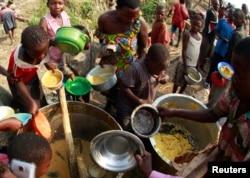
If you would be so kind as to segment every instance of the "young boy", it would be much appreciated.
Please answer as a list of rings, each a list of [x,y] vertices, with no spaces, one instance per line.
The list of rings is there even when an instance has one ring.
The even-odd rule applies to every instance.
[[[179,93],[183,93],[186,88],[187,84],[187,83],[184,77],[187,73],[187,67],[192,67],[196,68],[200,51],[200,48],[202,40],[202,36],[200,33],[200,31],[203,26],[203,21],[202,17],[198,14],[196,14],[192,17],[191,22],[191,28],[189,31],[185,31],[183,35],[182,44],[183,42],[182,49],[182,61],[179,62],[176,67],[175,75],[173,79],[174,86],[173,87],[173,93],[177,92],[178,87],[180,87]]]
[[[164,6],[159,5],[159,6],[156,7],[155,18],[155,20],[153,24],[151,34],[150,32],[151,40],[151,44],[157,43],[161,43],[168,47],[170,39],[168,31],[168,27],[166,23],[166,10]]]
[[[177,47],[179,46],[180,38],[181,40],[182,31],[183,31],[185,26],[185,22],[183,22],[189,18],[189,16],[188,11],[185,6],[185,0],[179,0],[179,2],[178,2],[173,5],[171,10],[169,11],[168,16],[169,17],[173,10],[174,12],[172,18],[172,22],[170,40],[170,45],[173,46],[173,42],[175,33],[178,28],[178,30],[179,35],[178,36],[178,40],[176,46]]]
[[[206,12],[205,20],[205,24],[203,29],[202,32],[203,38],[200,52],[199,61],[199,69],[205,71],[204,67],[205,67],[206,62],[211,56],[213,52],[214,43],[216,36],[215,31],[213,27],[215,26],[218,21],[218,20],[219,0],[211,0],[212,6],[213,7],[208,8]]]
[[[25,132],[20,134],[19,134],[12,139],[8,147],[8,157],[10,161],[9,162],[14,159],[30,163],[34,163],[36,166],[36,177],[39,177],[46,174],[50,165],[52,157],[52,150],[50,145],[48,141],[43,137],[32,132]]]
[[[246,37],[246,34],[244,29],[245,17],[244,13],[241,9],[237,8],[239,9],[235,9],[233,13],[233,24],[234,24],[236,28],[233,31],[230,39],[228,43],[227,51],[225,55],[225,61],[229,63],[231,63],[231,61],[233,50],[236,45],[238,42]]]
[[[214,122],[218,121],[222,117],[227,117],[226,122],[222,126],[222,127],[218,144],[218,152],[213,160],[209,161],[218,161],[239,162],[243,162],[250,161],[250,131],[249,133],[250,127],[250,82],[250,52],[249,48],[250,44],[250,37],[246,37],[246,38],[238,42],[235,47],[233,51],[232,58],[232,65],[235,71],[232,77],[232,81],[230,89],[224,92],[222,96],[213,108],[209,109],[197,110],[199,111],[170,108],[158,107],[159,113],[162,117],[167,117],[169,120],[172,117],[183,117],[192,120],[200,122]]]
[[[34,115],[37,113],[38,109],[46,105],[47,105],[46,99],[42,89],[42,87],[37,74],[37,71],[40,66],[48,62],[49,58],[48,49],[49,51],[49,43],[48,38],[46,33],[42,27],[37,25],[32,25],[34,26],[29,26],[22,32],[21,37],[21,43],[12,53],[10,57],[7,71],[12,75],[8,79],[8,83],[16,106],[21,112],[25,112],[30,113]]]
[[[163,44],[157,43],[151,46],[145,58],[140,59],[132,64],[124,73],[121,79],[120,89],[118,94],[117,111],[117,119],[124,129],[130,131],[130,117],[134,109],[139,105],[145,103],[152,103],[155,97],[157,87],[159,83],[164,83],[168,80],[168,76],[165,75],[165,69],[169,66],[170,62],[170,56],[167,48]]]

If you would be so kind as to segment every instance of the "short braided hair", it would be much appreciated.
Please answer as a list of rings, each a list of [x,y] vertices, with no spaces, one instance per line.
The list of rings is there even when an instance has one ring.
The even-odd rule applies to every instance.
[[[25,132],[20,134],[19,134],[12,139],[9,145],[8,150],[8,156],[10,160],[15,159],[31,163],[35,163],[37,167],[39,165],[40,165],[45,158],[45,156],[52,153],[52,150],[50,145],[48,141],[43,137],[32,132]]]
[[[44,29],[39,25],[32,25],[27,27],[23,30],[23,31],[21,35],[21,42],[23,47],[26,48],[31,46],[35,46],[45,41],[45,40],[49,41],[48,36]]]

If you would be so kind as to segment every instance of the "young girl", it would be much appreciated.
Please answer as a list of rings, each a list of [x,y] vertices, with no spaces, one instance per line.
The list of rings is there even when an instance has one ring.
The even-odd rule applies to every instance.
[[[184,29],[185,25],[184,21],[188,19],[189,17],[188,11],[187,10],[185,6],[185,0],[179,0],[179,2],[174,4],[169,12],[168,17],[169,17],[173,10],[174,12],[172,18],[171,34],[170,39],[170,45],[173,45],[173,41],[176,30],[178,29],[178,34],[179,32],[178,39],[176,46],[177,48],[179,45],[179,43],[181,38],[182,32]]]
[[[54,40],[56,33],[56,32],[60,27],[67,26],[71,26],[70,20],[68,14],[64,11],[65,1],[66,0],[48,0],[47,3],[47,5],[50,11],[48,14],[41,18],[40,23],[41,26],[43,27],[47,34],[49,38],[51,47],[49,48],[50,58],[49,62],[55,65],[56,67],[60,63],[63,52],[54,45]]]
[[[197,67],[197,63],[200,51],[200,48],[202,40],[202,36],[200,33],[200,31],[203,25],[203,20],[201,16],[197,14],[196,14],[192,17],[191,22],[191,28],[189,31],[185,31],[183,35],[182,44],[183,42],[182,51],[182,61],[180,61],[177,65],[174,78],[173,81],[174,84],[173,89],[173,93],[177,92],[178,87],[180,87],[179,93],[183,93],[186,88],[187,84],[187,83],[184,77],[187,73],[187,67]]]
[[[157,6],[156,9],[155,16],[155,20],[152,27],[151,36],[151,44],[158,43],[163,43],[167,48],[170,40],[168,31],[168,27],[166,23],[166,10],[164,6]]]
[[[47,105],[46,99],[43,92],[37,73],[38,68],[43,64],[47,63],[49,59],[48,51],[49,45],[48,36],[42,27],[37,25],[33,25],[35,26],[30,26],[25,29],[24,30],[21,35],[21,43],[12,53],[9,60],[9,65],[7,71],[12,75],[8,78],[8,82],[16,107],[22,112],[27,112],[35,115],[39,108]],[[50,69],[48,65],[47,64],[47,68]]]

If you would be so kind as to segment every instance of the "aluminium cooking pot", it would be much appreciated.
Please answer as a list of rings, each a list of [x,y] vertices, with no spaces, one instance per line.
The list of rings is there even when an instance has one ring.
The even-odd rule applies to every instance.
[[[73,54],[73,55],[78,53],[82,51],[89,40],[88,36],[80,30],[74,27],[62,27],[57,30],[55,38],[55,45],[62,51],[66,53]]]

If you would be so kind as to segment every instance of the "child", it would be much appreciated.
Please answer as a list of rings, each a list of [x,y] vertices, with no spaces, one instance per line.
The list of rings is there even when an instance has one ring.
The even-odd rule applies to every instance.
[[[76,25],[72,27],[74,27],[80,30],[84,33],[88,35],[89,40],[86,44],[85,47],[82,52],[74,56],[70,54],[64,53],[62,59],[62,63],[59,64],[59,68],[67,77],[73,79],[75,75],[76,76],[81,76],[85,77],[88,72],[96,65],[96,58],[100,56],[100,43],[99,43],[92,41],[90,35],[88,31],[84,26],[80,25]],[[89,95],[85,96],[82,96],[82,98],[85,102],[89,102]]]
[[[217,22],[218,22],[218,18],[219,2],[218,0],[211,0],[212,2],[212,7],[208,8],[206,12],[205,20],[205,24],[203,29],[202,32],[203,38],[200,53],[198,64],[198,68],[203,71],[206,72],[204,67],[205,67],[206,62],[211,56],[213,52],[214,44],[214,43],[216,36],[214,28]]]
[[[56,33],[56,32],[60,27],[67,26],[71,26],[70,20],[68,14],[64,11],[65,1],[66,0],[48,0],[47,3],[47,5],[50,11],[48,14],[41,18],[40,23],[41,26],[43,27],[47,34],[49,38],[51,47],[49,48],[50,58],[49,62],[56,66],[53,67],[59,66],[58,65],[61,61],[61,59],[63,52],[54,45],[54,40]]]
[[[159,113],[162,117],[166,117],[170,120],[170,117],[183,117],[192,120],[200,122],[214,122],[218,121],[222,117],[227,117],[226,122],[222,125],[222,129],[220,133],[220,136],[218,144],[218,152],[214,160],[209,160],[212,161],[245,162],[250,160],[250,131],[249,133],[250,127],[250,82],[250,52],[249,48],[250,44],[250,37],[246,37],[246,38],[238,42],[235,47],[233,51],[232,58],[232,65],[235,72],[232,77],[231,88],[225,92],[213,108],[209,109],[205,109],[196,111],[192,110],[187,110],[170,108],[158,107]]]
[[[21,112],[26,112],[35,115],[39,108],[47,105],[46,99],[41,86],[37,73],[38,68],[43,64],[49,61],[48,47],[49,48],[48,36],[42,27],[37,25],[29,26],[30,27],[25,28],[21,35],[21,43],[12,53],[10,57],[7,71],[12,75],[8,78],[8,82],[15,104],[20,111]],[[46,67],[50,70],[49,66]]]
[[[244,28],[244,23],[245,17],[243,11],[240,9],[235,9],[233,13],[233,22],[236,28],[234,29],[228,42],[227,50],[225,56],[224,60],[229,63],[231,63],[231,61],[233,50],[236,45],[238,42],[246,37],[246,34]],[[212,86],[209,95],[209,101],[207,104],[208,107],[212,107],[220,97],[230,85],[230,81],[227,81],[227,83],[225,86],[221,87],[217,87],[213,85]]]
[[[134,109],[139,105],[145,103],[152,103],[155,97],[157,87],[159,83],[165,84],[168,79],[168,76],[165,76],[165,69],[169,66],[170,62],[170,56],[167,48],[163,44],[157,43],[151,46],[145,58],[140,59],[132,64],[124,73],[121,79],[120,88],[118,95],[117,110],[117,119],[124,129],[129,131],[130,121],[130,117]]]
[[[9,37],[11,42],[10,44],[12,45],[14,40],[14,32],[17,27],[17,25],[15,15],[13,10],[8,7],[3,7],[5,8],[1,9],[0,14],[0,22],[4,23],[3,24],[3,27],[6,34],[8,34]]]
[[[180,38],[181,40],[182,31],[184,30],[185,24],[185,19],[186,21],[189,17],[188,11],[185,6],[185,0],[179,0],[179,3],[175,3],[172,7],[173,8],[169,11],[168,16],[169,17],[173,10],[174,12],[174,13],[172,17],[171,36],[170,34],[170,43],[171,47],[173,45],[173,41],[175,33],[178,27],[178,34],[179,32],[178,39],[176,46],[177,47],[179,46]]]
[[[12,139],[8,147],[8,154],[9,162],[11,162],[11,160],[15,159],[26,162],[33,163],[36,165],[36,177],[39,177],[46,174],[50,165],[52,157],[52,150],[50,145],[48,141],[43,137],[32,132],[26,132],[19,134]]]
[[[214,52],[211,58],[211,61],[209,71],[207,76],[206,81],[204,84],[204,88],[210,88],[211,82],[211,73],[215,71],[217,71],[217,66],[219,62],[223,61],[223,59],[225,56],[227,49],[229,40],[235,27],[234,28],[233,21],[233,9],[229,9],[228,12],[227,18],[221,18],[216,26],[215,31],[218,38],[217,37],[217,42],[215,48],[214,47]],[[225,9],[220,9],[219,14],[221,14],[220,11]]]
[[[173,93],[177,92],[178,87],[180,87],[179,93],[183,93],[186,88],[187,84],[187,83],[184,77],[187,73],[187,67],[192,67],[196,68],[197,67],[197,63],[200,51],[200,48],[202,40],[202,36],[200,33],[200,31],[203,26],[203,21],[202,17],[198,14],[196,14],[192,17],[191,22],[191,28],[189,31],[185,31],[183,35],[182,44],[183,42],[182,49],[182,61],[179,62],[176,67],[175,75],[173,79],[174,86],[173,87]]]
[[[168,28],[166,22],[166,10],[164,6],[160,6],[160,5],[156,7],[155,18],[155,20],[153,24],[151,34],[150,32],[151,40],[151,44],[157,43],[161,43],[168,47],[169,41],[170,41],[168,32]]]
[[[236,28],[233,31],[230,39],[228,43],[227,51],[225,55],[225,61],[229,63],[231,63],[231,61],[233,49],[239,41],[246,37],[246,34],[244,29],[245,17],[245,16],[242,10],[238,8],[239,9],[235,9],[233,13],[233,22]]]

